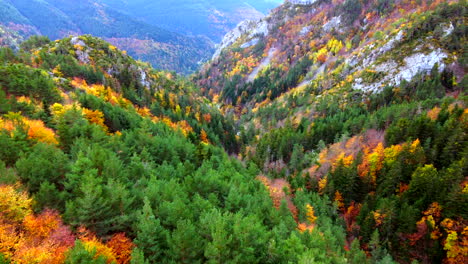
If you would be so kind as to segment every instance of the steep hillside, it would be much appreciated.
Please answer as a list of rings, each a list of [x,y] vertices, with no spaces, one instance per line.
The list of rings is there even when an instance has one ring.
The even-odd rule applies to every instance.
[[[215,42],[219,42],[223,36],[240,22],[247,19],[259,19],[271,9],[279,5],[283,1],[279,0],[249,0],[245,1],[227,0],[222,1],[206,0],[201,0],[151,1],[145,0],[128,1],[122,0],[103,0],[103,2],[114,8],[140,18],[147,23],[165,28],[169,30],[186,34],[207,36]]]
[[[225,152],[238,153],[238,137],[232,118],[222,115],[212,102],[200,96],[198,88],[184,79],[152,68],[131,58],[108,43],[90,36],[68,37],[51,43],[45,37],[34,37],[24,42],[20,51],[15,53],[9,48],[0,48],[0,242],[0,263],[202,263],[206,262],[253,263],[276,263],[305,261],[312,256],[321,261],[333,259],[341,263],[350,256],[365,257],[364,251],[355,247],[348,253],[343,249],[345,245],[344,229],[336,220],[338,214],[327,209],[327,200],[317,196],[310,198],[321,218],[315,217],[314,208],[309,204],[306,211],[290,212],[295,206],[286,192],[289,186],[282,181],[273,181],[268,189],[261,183],[270,184],[253,163],[245,164]],[[277,190],[278,196],[270,196],[268,190]]]
[[[199,62],[207,59],[212,54],[213,44],[207,38],[199,37],[189,37],[174,33],[140,21],[104,5],[99,1],[88,0],[84,1],[56,0],[39,1],[19,0],[12,1],[8,0],[0,0],[0,21],[4,26],[25,36],[39,33],[48,36],[52,39],[56,39],[77,34],[90,34],[104,38],[120,48],[126,50],[136,58],[150,62],[157,68],[175,71],[186,74],[195,71],[199,66]]]

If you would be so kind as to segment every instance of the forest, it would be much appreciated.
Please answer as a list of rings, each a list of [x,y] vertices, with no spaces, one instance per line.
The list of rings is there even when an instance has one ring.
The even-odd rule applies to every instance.
[[[72,36],[55,41],[43,36],[33,36],[23,42],[17,50],[0,47],[0,264],[33,263],[99,264],[198,263],[351,263],[355,264],[426,263],[466,263],[468,259],[468,105],[466,69],[466,1],[399,1],[321,0],[311,4],[295,6],[289,2],[274,10],[269,22],[273,29],[254,46],[241,49],[238,41],[190,78],[153,68],[148,64],[134,59],[108,42],[90,35]],[[364,61],[352,65],[348,58],[376,58],[379,64],[394,59],[403,66],[414,49],[430,51],[435,47],[448,54],[442,61],[406,80],[393,82],[386,76],[400,73],[380,70]],[[330,21],[337,14],[350,27],[324,33],[319,21]],[[248,75],[266,58],[271,47],[278,49],[271,62],[251,82]],[[402,36],[390,50],[379,52],[399,31]],[[359,24],[365,19],[379,26],[362,28]],[[378,91],[361,89],[361,83],[370,86],[378,84]],[[448,34],[443,30],[448,21],[453,28]],[[305,22],[311,31],[301,34]]]

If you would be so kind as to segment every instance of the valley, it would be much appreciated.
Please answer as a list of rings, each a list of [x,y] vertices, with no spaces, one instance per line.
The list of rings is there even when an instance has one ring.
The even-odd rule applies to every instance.
[[[177,1],[191,15],[185,22],[200,21],[191,29],[174,17],[171,1],[83,1],[75,6],[67,0],[33,1],[37,8],[19,6],[22,1],[4,0],[0,2],[0,21],[15,21],[0,27],[0,216],[0,264],[27,263],[131,263],[349,263],[358,264],[419,263],[466,263],[468,259],[468,126],[466,1],[344,0],[287,1],[278,7],[267,1]],[[31,14],[46,10],[63,29],[53,40],[36,34],[47,34],[46,21]],[[247,7],[249,20],[240,24],[231,17]],[[217,9],[215,21],[203,19]],[[88,28],[97,18],[101,26]],[[205,58],[202,67],[194,61]],[[174,18],[161,24],[167,15]],[[221,41],[215,50],[211,43]]]

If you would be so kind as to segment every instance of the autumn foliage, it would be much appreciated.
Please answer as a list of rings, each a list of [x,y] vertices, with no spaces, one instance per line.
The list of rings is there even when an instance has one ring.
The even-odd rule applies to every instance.
[[[13,137],[16,129],[21,129],[25,131],[29,139],[36,141],[50,144],[57,145],[58,143],[55,132],[51,129],[45,126],[44,122],[40,120],[33,120],[23,117],[19,114],[12,113],[8,116],[16,115],[14,119],[6,118],[0,118],[0,129],[4,129],[10,132]]]
[[[59,214],[55,211],[47,210],[38,215],[34,215],[31,208],[32,202],[26,193],[17,191],[14,186],[0,186],[0,252],[14,263],[63,263],[65,259],[65,254],[74,244],[75,238],[70,229],[64,225]]]
[[[122,264],[126,264],[130,263],[132,250],[135,246],[134,245],[130,239],[126,237],[124,233],[119,233],[114,235],[113,235],[111,239],[108,241],[106,245],[111,249],[117,261],[117,263]]]
[[[86,250],[90,253],[94,253],[94,257],[97,258],[102,257],[107,260],[107,263],[112,263],[117,261],[116,257],[112,248],[108,246],[104,243],[98,238],[97,239],[96,235],[86,229],[82,227],[78,230],[78,238],[80,239],[84,246]]]
[[[83,112],[86,118],[89,122],[97,125],[101,127],[106,131],[108,130],[107,126],[103,123],[105,122],[104,115],[101,111],[97,110],[92,110],[84,108],[83,107]]]
[[[94,261],[102,263],[392,263],[468,263],[467,214],[468,181],[466,177],[468,116],[463,67],[466,11],[453,1],[369,0],[332,0],[296,5],[287,2],[263,20],[267,34],[241,34],[234,44],[190,79],[154,69],[142,62],[137,62],[103,41],[89,36],[59,40],[33,50],[15,53],[0,48],[0,240],[0,263],[84,263]],[[413,55],[433,57],[430,50],[436,51],[444,63],[420,73],[410,80],[396,72],[412,65],[406,59]],[[30,81],[26,70],[42,75],[37,81]],[[257,44],[246,47],[246,41]]]
[[[119,233],[112,236],[107,243],[104,243],[93,234],[84,228],[78,229],[78,236],[74,235],[68,226],[64,225],[60,215],[57,211],[47,209],[39,214],[33,214],[32,207],[32,201],[25,192],[17,191],[18,187],[6,185],[0,186],[0,253],[2,254],[13,263],[30,263],[59,264],[64,263],[67,256],[67,252],[73,248],[77,238],[81,240],[88,252],[94,252],[95,257],[104,257],[108,263],[129,264],[131,259],[131,255],[134,245],[130,239],[126,237],[124,233]]]

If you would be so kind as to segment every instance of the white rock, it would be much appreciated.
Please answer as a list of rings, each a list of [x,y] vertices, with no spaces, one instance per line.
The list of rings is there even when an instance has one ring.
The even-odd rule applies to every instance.
[[[382,54],[387,52],[394,48],[398,42],[399,43],[402,40],[403,36],[403,32],[401,29],[398,33],[380,48],[378,53]]]
[[[70,42],[72,45],[76,45],[80,46],[85,47],[86,45],[84,41],[78,38],[80,37],[76,36],[71,38]]]
[[[391,38],[383,45],[379,48],[374,48],[375,44],[374,43],[368,46],[364,47],[361,51],[359,55],[354,55],[346,59],[346,63],[352,67],[353,67],[362,62],[361,66],[354,69],[353,71],[359,71],[364,69],[374,64],[377,59],[382,55],[390,51],[395,48],[398,43],[403,39],[403,31],[399,31],[396,35]]]
[[[445,68],[445,64],[443,63],[443,59],[447,58],[447,54],[446,54],[440,49],[435,49],[431,53],[427,54],[422,53],[418,53],[404,59],[405,66],[401,67],[399,73],[395,75],[394,80],[396,84],[400,84],[400,80],[404,80],[409,81],[417,74],[422,72],[426,73],[430,72],[437,63],[439,67],[439,71],[441,71]]]
[[[251,39],[261,35],[266,36],[269,32],[267,20],[261,19],[256,21],[254,20],[246,20],[238,24],[237,27],[232,30],[225,35],[221,43],[219,44],[215,53],[213,56],[213,59],[219,56],[222,51],[223,50],[228,47],[235,43],[238,39],[244,35],[247,35],[247,39]]]
[[[398,68],[398,64],[396,62],[392,61],[389,61],[378,65],[375,67],[375,71],[380,72],[387,72],[392,71]]]
[[[308,32],[309,34],[309,32],[312,27],[313,26],[306,26],[302,28],[300,32],[299,31],[300,36],[305,36]]]
[[[81,63],[86,64],[90,63],[89,52],[86,44],[83,40],[79,39],[80,38],[76,36],[71,38],[70,43],[75,46],[79,46],[84,48],[77,48],[75,52],[77,57],[77,58]]]
[[[150,87],[150,83],[148,79],[147,81],[147,75],[145,71],[143,69],[139,68],[140,76],[140,84],[144,87],[148,88]]]
[[[398,86],[402,80],[411,81],[416,75],[421,73],[426,74],[430,72],[437,63],[440,73],[446,66],[443,60],[449,56],[440,49],[436,49],[427,54],[419,52],[403,59],[404,65],[400,66],[394,61],[389,61],[380,64],[374,67],[373,70],[385,73],[385,76],[380,81],[373,83],[365,84],[361,78],[354,79],[353,88],[367,92],[379,92],[386,84],[391,85]],[[419,46],[415,51],[418,50]]]
[[[334,28],[336,28],[338,30],[341,23],[341,16],[337,16],[339,17],[334,17],[329,21],[322,27],[324,31],[328,33],[329,32]]]
[[[255,38],[245,43],[240,46],[242,48],[247,48],[255,45],[259,42],[259,38]]]
[[[83,50],[77,49],[75,52],[78,60],[82,63],[85,64],[89,64],[90,62],[89,53],[87,49],[82,51]]]
[[[255,68],[253,70],[249,75],[247,79],[248,82],[253,82],[257,76],[260,71],[269,65],[277,49],[275,48],[271,48],[268,53],[268,56],[262,60],[262,62]]]
[[[443,36],[444,37],[445,37],[453,33],[454,29],[455,29],[452,23],[451,22],[448,26],[443,28],[444,33]]]

